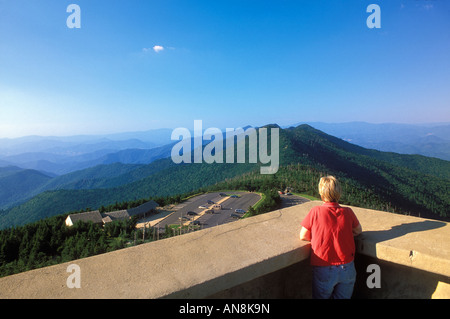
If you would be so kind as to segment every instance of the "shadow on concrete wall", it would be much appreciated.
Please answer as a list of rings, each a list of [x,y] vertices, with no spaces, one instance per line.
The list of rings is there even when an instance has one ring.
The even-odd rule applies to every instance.
[[[403,236],[410,233],[431,230],[443,227],[447,224],[437,221],[426,220],[418,222],[407,223],[392,227],[390,230],[372,231],[364,232],[356,238],[357,254],[355,261],[358,275],[354,293],[354,298],[375,298],[379,299],[392,298],[401,298],[430,299],[435,292],[439,282],[450,283],[448,277],[401,265],[381,260],[372,256],[376,256],[376,244]],[[369,288],[367,284],[367,279],[373,273],[367,271],[367,267],[372,264],[376,264],[380,266],[381,274],[381,288]]]
[[[396,264],[365,255],[357,254],[355,260],[355,265],[357,272],[357,280],[355,286],[353,297],[355,299],[431,299],[432,297],[439,298],[448,298],[448,296],[443,296],[439,293],[435,294],[439,282],[450,284],[448,277],[406,266]],[[367,281],[372,273],[367,271],[367,267],[372,264],[377,264],[380,268],[381,288],[368,288]]]
[[[447,224],[443,222],[428,220],[423,221],[410,223],[406,223],[392,227],[390,230],[372,231],[367,231],[363,232],[360,236],[358,236],[357,240],[367,240],[377,243],[400,237],[410,233],[431,230],[443,227]]]

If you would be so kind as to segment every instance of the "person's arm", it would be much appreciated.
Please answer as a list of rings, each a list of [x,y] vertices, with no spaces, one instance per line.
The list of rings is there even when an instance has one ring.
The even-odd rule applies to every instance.
[[[307,241],[311,241],[311,234],[310,230],[309,230],[304,227],[302,227],[300,231],[300,240]]]
[[[352,229],[353,235],[354,236],[359,236],[357,235],[361,234],[362,230],[362,228],[361,224],[358,224],[358,226]]]

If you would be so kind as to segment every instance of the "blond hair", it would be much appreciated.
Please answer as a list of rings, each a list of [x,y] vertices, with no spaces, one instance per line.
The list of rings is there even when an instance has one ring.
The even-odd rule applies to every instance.
[[[320,178],[318,189],[319,187],[319,194],[320,194],[323,201],[328,202],[336,202],[340,199],[341,193],[341,188],[339,183],[337,179],[333,176],[328,176]]]

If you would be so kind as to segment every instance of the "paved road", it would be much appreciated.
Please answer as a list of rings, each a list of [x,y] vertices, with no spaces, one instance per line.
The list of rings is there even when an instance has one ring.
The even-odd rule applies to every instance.
[[[282,201],[281,206],[280,208],[284,208],[293,206],[305,203],[311,200],[295,195],[280,195],[280,197]]]
[[[212,227],[218,225],[236,220],[238,220],[230,215],[234,214],[236,209],[242,209],[246,211],[260,199],[259,195],[254,193],[238,192],[227,192],[228,195],[235,194],[239,196],[239,198],[222,197],[219,192],[215,193],[209,193],[197,196],[186,201],[178,205],[173,209],[176,211],[159,223],[158,227],[163,228],[167,225],[174,224],[179,224],[180,222],[179,217],[189,217],[186,212],[193,212],[200,214],[206,210],[205,208],[198,208],[202,205],[205,205],[209,208],[213,204],[208,204],[208,200],[217,203],[221,201],[222,209],[220,210],[214,210],[214,213],[210,214],[204,214],[199,217],[194,215],[195,220],[201,223],[202,228]]]

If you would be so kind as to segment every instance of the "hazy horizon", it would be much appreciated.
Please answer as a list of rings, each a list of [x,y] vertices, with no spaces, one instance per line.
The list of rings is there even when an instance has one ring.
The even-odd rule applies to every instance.
[[[163,127],[159,128],[152,128],[141,130],[137,130],[115,131],[94,133],[76,134],[77,133],[71,134],[70,133],[63,135],[44,135],[34,134],[19,136],[10,137],[0,136],[0,140],[3,139],[18,139],[32,137],[52,138],[53,137],[59,138],[80,137],[87,137],[91,136],[96,137],[104,137],[114,135],[118,135],[138,133],[144,133],[153,131],[164,130],[173,130],[178,127]],[[300,122],[295,122],[293,123],[282,125],[278,123],[268,123],[258,126],[249,124],[238,127],[246,127],[247,125],[253,127],[258,127],[271,124],[276,124],[283,128],[287,128],[293,126],[297,126],[302,124],[306,124],[310,125],[316,123],[334,125],[353,124],[360,123],[358,124],[379,125],[399,125],[410,126],[427,127],[446,126],[450,125],[450,122],[438,122],[416,123],[397,123],[391,122],[377,123],[373,123],[362,121],[336,122],[308,121]],[[216,127],[224,131],[225,131],[226,127],[210,126],[203,126],[203,131],[210,127]],[[193,130],[193,124],[190,126],[186,126],[186,129]],[[238,128],[237,126],[232,128]]]

